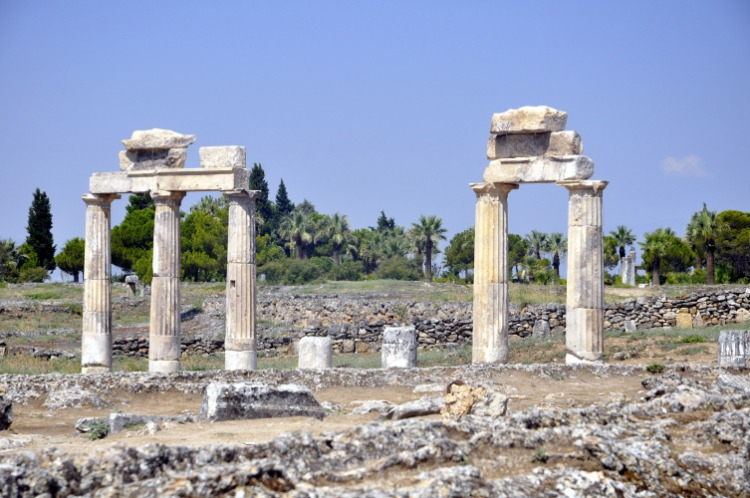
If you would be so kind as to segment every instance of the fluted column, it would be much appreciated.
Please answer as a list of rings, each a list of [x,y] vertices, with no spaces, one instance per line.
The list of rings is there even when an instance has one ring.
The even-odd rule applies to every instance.
[[[508,359],[508,274],[507,251],[507,196],[510,191],[519,188],[516,184],[494,183],[475,183],[470,185],[477,195],[475,235],[473,329],[472,362],[476,364],[481,363],[506,363]]]
[[[111,303],[111,283],[110,223],[111,202],[121,196],[114,194],[87,194],[82,197],[86,205],[86,230],[84,272],[84,288],[82,338],[82,373],[110,372],[112,368]]]
[[[255,254],[255,200],[259,191],[236,190],[224,193],[229,205],[227,259],[226,322],[225,345],[225,370],[253,370],[257,368],[256,329],[256,277]]]
[[[569,217],[566,328],[566,363],[593,362],[603,361],[604,284],[603,279],[602,197],[602,193],[609,182],[584,180],[557,182],[569,190]]]
[[[180,313],[180,204],[186,192],[151,192],[155,207],[153,258],[153,273],[151,299],[149,349],[149,372],[172,372],[181,370]]]

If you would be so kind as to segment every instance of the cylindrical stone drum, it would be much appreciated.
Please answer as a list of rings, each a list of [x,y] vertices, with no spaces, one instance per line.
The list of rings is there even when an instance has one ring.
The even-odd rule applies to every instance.
[[[417,339],[415,327],[409,326],[407,327],[385,327],[383,334],[383,341],[381,349],[381,364],[383,368],[413,368],[417,367]]]
[[[718,342],[718,361],[719,367],[732,368],[746,368],[750,359],[750,331],[746,330],[721,330]]]
[[[332,343],[330,337],[303,337],[299,343],[299,352],[298,369],[326,369],[332,367]]]

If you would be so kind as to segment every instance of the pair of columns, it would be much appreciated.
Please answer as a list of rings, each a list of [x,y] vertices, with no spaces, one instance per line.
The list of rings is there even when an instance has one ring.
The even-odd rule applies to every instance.
[[[566,318],[566,363],[603,361],[603,310],[604,306],[602,221],[602,193],[608,182],[600,181],[572,180],[556,182],[569,190],[568,268]],[[475,236],[474,287],[473,318],[474,322],[472,354],[473,363],[505,363],[509,361],[508,344],[508,263],[507,240],[508,194],[519,187],[517,183],[484,183],[470,184],[477,196]]]
[[[180,295],[180,205],[185,193],[180,191],[151,192],[155,207],[153,259],[153,274],[151,298],[149,348],[149,372],[171,372],[181,370]],[[223,192],[229,202],[229,212],[225,357],[225,369],[253,370],[257,367],[255,328],[255,191],[237,190]],[[110,217],[112,201],[121,197],[117,194],[88,194],[83,196],[86,207],[86,233],[84,295],[82,340],[82,373],[108,372],[112,370]]]

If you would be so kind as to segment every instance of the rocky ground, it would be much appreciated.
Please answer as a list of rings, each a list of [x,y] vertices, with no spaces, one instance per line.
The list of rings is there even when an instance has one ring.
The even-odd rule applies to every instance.
[[[285,497],[582,496],[750,496],[750,375],[745,371],[728,371],[692,364],[673,364],[656,374],[636,365],[577,366],[545,365],[482,367],[443,367],[401,370],[334,369],[329,371],[185,372],[171,375],[117,374],[94,376],[55,375],[35,376],[0,376],[4,399],[13,402],[14,419],[10,430],[0,431],[0,490],[1,496],[281,496]],[[207,383],[217,381],[234,382],[257,381],[272,385],[291,383],[307,386],[328,412],[324,419],[296,417],[208,423],[195,421]],[[426,403],[443,402],[446,386],[456,380],[502,393],[509,399],[505,416],[466,415],[447,419],[438,414],[393,420],[383,418],[397,405],[424,398]],[[74,429],[81,417],[106,417],[109,413],[163,415],[158,419],[94,441]]]

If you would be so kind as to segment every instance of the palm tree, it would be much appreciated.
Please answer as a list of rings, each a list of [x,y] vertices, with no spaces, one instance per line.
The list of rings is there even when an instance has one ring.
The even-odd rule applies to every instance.
[[[14,241],[9,239],[7,240],[0,240],[0,281],[7,281],[12,280],[19,267],[19,257],[20,255]]]
[[[415,240],[424,242],[425,265],[425,276],[428,283],[432,283],[432,261],[433,247],[438,245],[440,240],[447,240],[444,234],[448,231],[442,225],[442,219],[433,215],[427,216],[421,215],[418,223],[413,223],[411,231]]]
[[[545,249],[547,243],[548,237],[546,233],[533,230],[526,236],[526,240],[528,244],[530,254],[534,255],[538,261],[542,259],[542,253]]]
[[[702,247],[705,252],[706,258],[706,269],[707,283],[711,285],[715,284],[715,275],[714,266],[716,246],[715,238],[719,229],[716,217],[716,212],[708,211],[705,201],[702,210],[694,214],[693,238]]]
[[[660,285],[660,268],[661,258],[665,256],[668,248],[668,238],[674,233],[668,228],[658,228],[653,232],[644,234],[645,241],[640,243],[643,253],[644,259],[648,258],[652,258],[652,285],[656,286]]]
[[[556,278],[556,279],[560,279],[559,269],[561,260],[564,259],[567,253],[567,238],[561,233],[551,233],[548,238],[546,250],[552,254],[552,264]]]
[[[310,216],[300,209],[295,208],[290,215],[283,219],[279,228],[279,232],[282,237],[287,240],[290,248],[294,248],[296,259],[302,259],[304,255],[304,250],[308,244],[312,243],[313,236]]]
[[[327,235],[328,239],[331,240],[333,251],[333,257],[335,265],[338,267],[340,266],[340,253],[342,248],[347,249],[351,246],[352,237],[347,217],[338,213],[334,213],[329,219],[327,225],[328,234]]]
[[[610,236],[614,238],[619,248],[619,255],[620,259],[625,258],[626,254],[626,247],[632,245],[636,240],[636,238],[630,229],[623,225],[619,225],[615,230],[610,232]]]
[[[684,239],[695,253],[695,257],[694,266],[695,270],[702,270],[702,261],[705,254],[704,249],[699,237],[698,222],[699,213],[697,212],[692,215],[691,219],[686,228]]]

